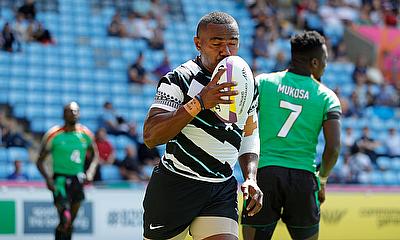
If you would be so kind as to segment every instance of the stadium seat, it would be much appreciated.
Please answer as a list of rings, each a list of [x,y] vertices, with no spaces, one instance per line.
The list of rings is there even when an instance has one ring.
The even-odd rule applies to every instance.
[[[391,159],[387,157],[381,156],[377,158],[377,163],[379,167],[379,168],[384,169],[390,169],[390,167],[392,163],[392,159]]]
[[[8,148],[8,157],[9,161],[21,160],[23,162],[28,162],[30,161],[29,157],[29,153],[27,149],[22,147],[12,147]]]
[[[29,163],[24,166],[24,168],[26,173],[30,181],[33,180],[38,180],[42,181],[43,180],[43,176],[41,174],[38,170],[36,164],[30,163]]]
[[[374,185],[382,185],[384,183],[383,179],[383,175],[381,171],[377,170],[373,171],[372,170],[371,177],[371,183]]]
[[[12,173],[13,169],[13,165],[9,163],[4,162],[0,162],[0,179],[7,179],[8,175],[10,175]]]
[[[383,180],[383,183],[386,185],[395,185],[399,183],[397,175],[395,171],[388,171],[384,172],[382,176]]]
[[[104,181],[117,181],[122,180],[122,177],[117,166],[111,165],[102,165],[100,169],[101,174],[103,182]]]
[[[396,157],[398,158],[393,158],[391,159],[392,163],[391,165],[391,169],[394,170],[400,171],[400,157]]]
[[[8,161],[8,150],[5,148],[0,146],[0,163],[4,163]]]

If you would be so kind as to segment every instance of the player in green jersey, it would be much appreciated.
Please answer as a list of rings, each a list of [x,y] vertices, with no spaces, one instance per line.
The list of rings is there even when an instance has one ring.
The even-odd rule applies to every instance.
[[[76,102],[72,102],[64,106],[64,126],[56,126],[50,129],[43,137],[39,157],[37,161],[37,166],[46,181],[47,187],[53,194],[54,202],[60,218],[60,222],[55,231],[55,240],[70,240],[73,230],[72,225],[80,207],[81,202],[84,198],[83,185],[84,181],[92,181],[98,161],[98,154],[93,135],[88,128],[78,123],[79,115],[79,107]],[[50,153],[53,161],[53,178],[46,171],[44,162]],[[90,156],[92,156],[91,163],[85,175],[84,170],[84,164],[88,150],[91,152]]]
[[[247,216],[245,208],[242,220],[245,240],[271,239],[279,218],[285,223],[292,239],[318,239],[320,214],[320,205],[325,199],[325,185],[330,172],[336,163],[340,148],[340,124],[341,108],[337,96],[319,81],[326,67],[327,51],[324,38],[314,30],[295,35],[291,40],[291,65],[287,71],[258,75],[256,79],[259,86],[259,115],[260,157],[257,177],[257,181],[264,194],[263,208],[257,215]],[[316,172],[316,148],[321,127],[323,129],[325,144],[319,175]]]

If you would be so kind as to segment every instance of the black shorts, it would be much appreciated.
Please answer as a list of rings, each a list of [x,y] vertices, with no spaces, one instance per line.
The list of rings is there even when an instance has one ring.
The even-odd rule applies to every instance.
[[[209,216],[226,217],[238,221],[237,200],[237,180],[233,177],[226,181],[221,183],[213,183],[195,180],[175,174],[168,170],[160,163],[153,171],[150,181],[147,187],[143,203],[144,209],[144,226],[144,237],[151,239],[167,239],[176,236],[187,228],[196,217],[201,216]]]
[[[275,224],[281,217],[288,227],[312,227],[319,223],[320,217],[320,205],[318,199],[318,195],[319,185],[314,174],[308,171],[296,169],[292,169],[275,166],[269,166],[258,169],[257,178],[258,185],[264,193],[263,206],[260,212],[252,217],[248,217],[244,207],[242,218],[242,224],[257,227],[264,227]]]
[[[79,180],[77,176],[66,175],[60,174],[55,173],[53,177],[55,189],[53,193],[54,203],[58,205],[62,205],[71,204],[77,203],[83,201],[85,197],[83,187],[83,182]]]

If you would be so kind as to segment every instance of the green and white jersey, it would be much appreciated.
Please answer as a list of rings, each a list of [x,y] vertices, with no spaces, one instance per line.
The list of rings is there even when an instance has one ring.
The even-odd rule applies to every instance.
[[[93,135],[90,130],[83,126],[84,125],[77,124],[75,131],[65,131],[64,127],[57,126],[53,127],[47,132],[43,138],[42,144],[44,144],[44,146],[51,154],[53,161],[53,169],[54,173],[69,175],[75,175],[81,172],[84,172],[84,164],[88,148],[90,147],[93,141]]]
[[[275,73],[258,75],[256,78],[259,86],[259,119],[260,153],[259,168],[266,166],[278,166],[306,170],[311,172],[315,172],[316,166],[315,160],[318,137],[323,123],[327,118],[327,113],[336,111],[341,112],[340,102],[334,92],[322,84],[310,77],[299,75],[289,72],[284,71]]]

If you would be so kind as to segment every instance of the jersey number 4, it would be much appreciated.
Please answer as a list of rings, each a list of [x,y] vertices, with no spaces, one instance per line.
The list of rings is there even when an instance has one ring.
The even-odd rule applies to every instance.
[[[280,130],[278,134],[279,137],[286,137],[288,133],[292,127],[294,123],[299,116],[302,110],[302,106],[300,105],[293,104],[286,101],[281,100],[280,103],[280,107],[286,109],[288,109],[292,111],[289,116]]]

